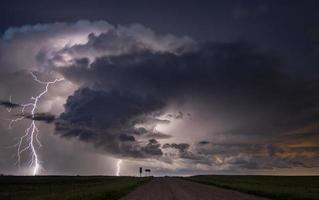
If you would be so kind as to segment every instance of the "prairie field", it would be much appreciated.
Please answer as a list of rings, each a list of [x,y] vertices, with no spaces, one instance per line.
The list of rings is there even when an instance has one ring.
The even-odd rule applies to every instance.
[[[80,200],[97,200],[101,199],[108,200],[118,199],[140,185],[148,181],[148,178],[122,177],[91,176],[37,176],[33,177],[27,176],[2,176],[0,179],[0,199],[7,200]]]
[[[257,195],[267,197],[271,199],[276,199],[283,200],[290,199],[294,200],[299,199],[308,199],[310,200],[319,199],[319,176],[235,176],[213,175],[200,175],[186,178],[186,179],[205,184],[217,186]]]

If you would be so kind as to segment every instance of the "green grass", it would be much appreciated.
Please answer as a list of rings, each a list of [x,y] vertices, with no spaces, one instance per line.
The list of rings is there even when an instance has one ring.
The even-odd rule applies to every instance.
[[[233,176],[203,175],[201,176],[195,176],[186,178],[186,179],[194,181],[205,184],[213,185],[248,193],[254,194],[267,197],[272,199],[289,200],[289,199],[294,200],[298,199],[309,200],[319,199],[319,176]]]
[[[44,176],[30,177],[2,176],[0,179],[0,199],[9,200],[82,200],[109,200],[118,199],[132,190],[139,185],[148,181],[148,178],[122,177],[112,177],[98,176],[94,177],[78,176]]]

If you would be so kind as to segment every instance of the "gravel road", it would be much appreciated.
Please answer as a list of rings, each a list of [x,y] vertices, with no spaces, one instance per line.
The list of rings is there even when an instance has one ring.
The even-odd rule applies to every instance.
[[[161,177],[163,178],[154,178],[149,182],[139,187],[120,200],[266,200],[266,198],[260,197],[239,192],[211,186],[201,184],[185,180],[179,178]]]

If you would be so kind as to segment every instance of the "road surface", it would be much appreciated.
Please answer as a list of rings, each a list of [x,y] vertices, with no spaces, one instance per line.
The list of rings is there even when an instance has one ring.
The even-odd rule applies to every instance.
[[[260,197],[239,192],[216,187],[197,183],[185,180],[178,178],[162,177],[164,178],[154,178],[149,182],[139,187],[120,200],[266,200],[266,198]]]

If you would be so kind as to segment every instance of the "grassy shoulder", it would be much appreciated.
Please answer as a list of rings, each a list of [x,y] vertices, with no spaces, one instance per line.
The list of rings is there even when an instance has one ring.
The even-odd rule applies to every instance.
[[[102,176],[98,177],[89,177],[81,176],[77,177],[73,176],[68,177],[62,176],[48,176],[26,177],[5,176],[0,178],[0,199],[15,200],[44,200],[42,199],[51,200],[101,200],[99,199],[109,200],[118,199],[137,187],[138,186],[149,181],[149,178],[123,177],[106,177]]]
[[[211,175],[202,175],[200,176],[195,176],[186,178],[186,179],[205,184],[217,186],[235,190],[248,193],[267,197],[273,199],[285,200],[289,199],[294,200],[299,199],[310,200],[319,199],[319,176],[233,176]]]

